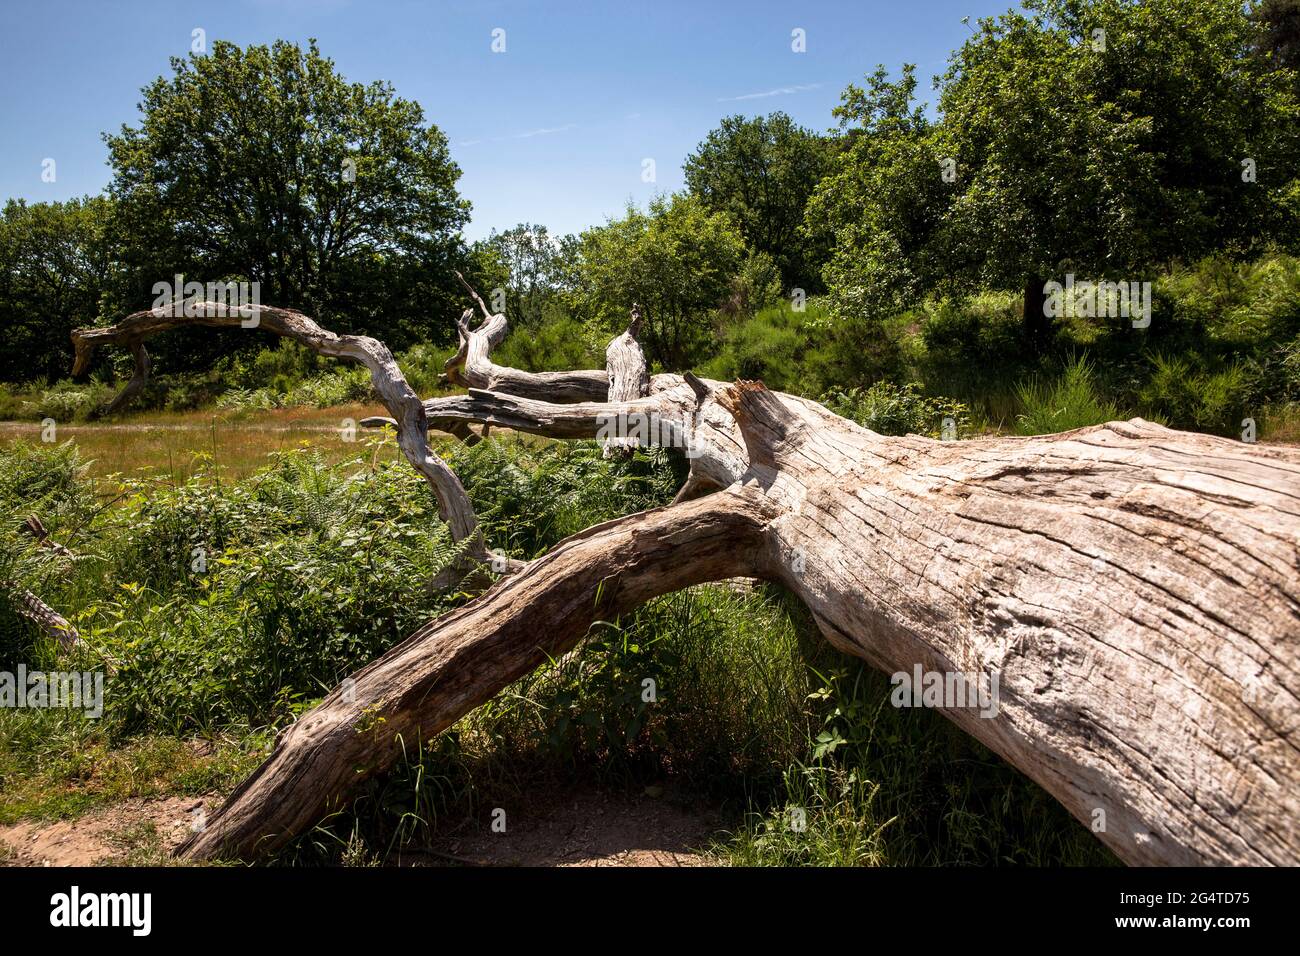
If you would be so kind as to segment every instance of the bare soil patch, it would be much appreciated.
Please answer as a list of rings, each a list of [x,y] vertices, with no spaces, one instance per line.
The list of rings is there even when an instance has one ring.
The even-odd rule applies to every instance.
[[[0,827],[0,863],[12,866],[89,866],[130,861],[127,856],[134,851],[159,855],[170,851],[188,836],[198,813],[206,806],[215,804],[217,800],[186,796],[130,800],[91,812],[79,818],[49,822],[26,821]]]
[[[711,865],[703,850],[722,822],[713,809],[676,794],[652,787],[640,795],[613,794],[586,788],[547,791],[517,805],[505,805],[505,832],[492,831],[493,808],[484,807],[478,817],[436,835],[430,850],[403,854],[403,864],[428,865],[521,866],[619,866],[650,867]]]
[[[586,786],[570,790],[554,789],[506,807],[505,833],[492,830],[492,808],[485,808],[479,818],[452,824],[437,834],[428,848],[396,850],[389,863],[406,866],[698,866],[712,863],[702,850],[721,824],[715,811],[654,787],[639,795],[610,794]],[[126,801],[71,820],[27,821],[0,827],[0,866],[81,866],[161,863],[190,833],[199,812],[217,806],[219,799],[188,796]]]

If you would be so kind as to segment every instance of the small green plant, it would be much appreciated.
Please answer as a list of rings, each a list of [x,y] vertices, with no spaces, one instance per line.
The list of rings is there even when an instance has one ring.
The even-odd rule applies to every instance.
[[[285,392],[278,403],[287,407],[299,406],[324,407],[357,402],[373,398],[373,393],[369,373],[363,367],[318,375],[300,382]]]
[[[70,381],[61,381],[42,392],[34,403],[34,417],[51,418],[59,422],[84,421],[109,402],[113,394],[113,389],[102,383],[77,384]]]
[[[1015,391],[1023,411],[1017,417],[1017,431],[1024,435],[1050,434],[1103,423],[1122,417],[1117,407],[1101,397],[1095,379],[1093,368],[1085,355],[1069,360],[1058,377],[1051,379],[1035,376],[1021,383]]]
[[[276,395],[268,388],[247,389],[241,388],[231,388],[218,397],[216,404],[218,408],[228,410],[267,409],[278,407],[279,402]]]

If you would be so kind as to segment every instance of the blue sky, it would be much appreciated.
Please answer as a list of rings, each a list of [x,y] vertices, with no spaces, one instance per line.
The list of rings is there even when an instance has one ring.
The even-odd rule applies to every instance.
[[[0,198],[61,199],[101,191],[110,178],[101,133],[136,121],[140,88],[169,69],[168,56],[188,54],[194,29],[242,44],[315,38],[350,81],[388,80],[446,133],[463,174],[459,188],[474,204],[471,240],[522,221],[542,223],[559,233],[580,230],[619,213],[625,204],[682,186],[681,162],[723,115],[784,111],[809,128],[828,129],[842,88],[884,62],[891,70],[914,61],[927,96],[930,76],[943,70],[949,53],[970,33],[960,20],[998,13],[1014,5],[1014,0],[859,0],[855,2],[552,0],[228,0],[224,2],[76,0],[0,1]],[[42,182],[42,160],[56,160],[57,181]],[[493,29],[505,30],[505,53],[492,52]],[[791,50],[795,28],[805,31],[806,53]],[[642,182],[643,160],[655,161],[656,182]]]

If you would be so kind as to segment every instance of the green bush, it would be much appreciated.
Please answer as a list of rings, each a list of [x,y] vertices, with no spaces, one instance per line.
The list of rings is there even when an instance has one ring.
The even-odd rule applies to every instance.
[[[982,293],[960,299],[946,298],[927,310],[920,334],[931,363],[952,369],[965,367],[973,372],[993,367],[1001,368],[1021,360],[1026,348],[1020,298],[1008,293]]]
[[[937,438],[960,438],[970,431],[970,412],[964,404],[945,397],[925,397],[916,382],[900,386],[882,380],[865,389],[853,388],[832,391],[822,396],[821,402],[833,411],[879,434],[896,436],[912,433]],[[947,419],[951,420],[951,430],[945,437],[944,426]]]
[[[765,307],[753,315],[729,322],[721,329],[718,355],[696,370],[705,377],[727,380],[761,380],[772,389],[788,391],[796,387],[801,363],[810,341],[807,324],[824,316],[817,303],[809,304],[803,313],[797,312],[787,303]],[[814,312],[809,317],[808,308]]]
[[[1023,410],[1017,417],[1017,432],[1026,435],[1050,434],[1103,423],[1123,417],[1115,405],[1101,397],[1095,381],[1093,367],[1085,355],[1068,362],[1058,377],[1051,379],[1035,376],[1017,385],[1016,393]]]
[[[411,388],[422,397],[427,397],[441,390],[439,378],[444,372],[445,363],[455,350],[451,348],[441,348],[424,344],[419,344],[396,356],[398,365]]]
[[[320,408],[374,399],[374,394],[369,370],[358,367],[349,367],[338,371],[318,375],[299,382],[281,395],[280,404],[285,407],[307,406]]]
[[[230,386],[246,389],[269,388],[283,391],[335,364],[332,360],[321,359],[315,352],[290,339],[280,339],[250,355],[238,353],[222,360],[216,367]]]
[[[814,396],[832,389],[858,386],[882,377],[904,376],[909,362],[909,338],[915,322],[911,312],[876,322],[833,316],[823,299],[807,300],[802,311],[797,311],[789,301],[769,306],[750,316],[727,322],[720,328],[717,355],[695,369],[703,376],[725,380],[745,379],[760,380],[773,389]]]
[[[113,388],[103,383],[95,382],[80,384],[65,379],[43,391],[34,404],[33,416],[41,419],[50,418],[61,423],[85,421],[112,400],[115,393]]]
[[[181,734],[274,723],[407,635],[422,621],[451,605],[455,595],[423,587],[454,561],[461,548],[452,544],[426,486],[402,461],[360,469],[361,461],[333,468],[306,452],[282,453],[252,481],[229,486],[201,476],[172,489],[160,484],[119,511],[103,515],[93,533],[72,541],[85,556],[79,567],[80,589],[49,592],[47,599],[76,606],[74,615],[91,655],[117,662],[103,720],[116,734],[148,731]],[[25,474],[36,470],[23,459],[0,463],[27,501],[73,496],[79,479],[68,480],[69,457],[46,455],[38,459],[40,482]]]
[[[0,382],[0,420],[20,419],[26,417],[30,414],[30,404],[19,395],[15,387]]]
[[[0,580],[31,580],[43,573],[41,595],[76,622],[93,654],[119,662],[105,725],[125,734],[145,730],[190,733],[277,722],[452,604],[458,595],[426,586],[458,557],[427,486],[401,459],[380,463],[372,453],[333,467],[307,451],[282,452],[250,480],[230,484],[203,472],[181,485],[147,481],[117,507],[103,512],[71,444],[50,449],[13,442],[0,457]],[[664,451],[639,452],[628,461],[603,459],[595,441],[556,446],[509,438],[459,450],[456,464],[493,540],[529,557],[589,523],[666,502],[680,476]],[[17,532],[20,517],[30,509],[83,557],[53,568],[53,552],[35,548]],[[41,637],[0,598],[4,657]]]
[[[684,475],[684,461],[663,448],[637,449],[630,459],[605,459],[597,442],[541,443],[524,436],[505,436],[456,451],[450,463],[467,488],[487,537],[517,557],[532,558],[567,536],[599,522],[669,502]]]
[[[493,361],[498,364],[535,372],[598,368],[604,367],[604,352],[609,336],[603,341],[581,322],[567,315],[548,314],[538,325],[522,329],[518,328],[511,330],[493,355]]]
[[[277,395],[269,388],[246,389],[234,387],[223,393],[215,402],[218,409],[235,410],[258,409],[264,410],[278,407],[279,403]]]
[[[73,441],[67,441],[60,444],[35,444],[19,439],[0,446],[0,502],[20,510],[40,510],[42,520],[47,521],[52,513],[82,514],[95,503],[94,491],[85,476],[86,468]]]
[[[1156,355],[1153,359],[1153,370],[1149,380],[1140,392],[1140,400],[1148,415],[1167,421],[1172,427],[1230,435],[1237,433],[1247,409],[1248,376],[1244,367],[1234,364],[1220,371],[1212,372],[1199,368],[1191,358]]]

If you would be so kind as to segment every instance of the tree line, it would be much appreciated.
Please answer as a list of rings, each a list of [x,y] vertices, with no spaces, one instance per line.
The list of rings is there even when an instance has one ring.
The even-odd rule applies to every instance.
[[[139,121],[104,136],[113,177],[105,195],[61,202],[8,201],[0,217],[0,380],[58,379],[70,366],[69,332],[151,306],[159,280],[257,281],[263,302],[307,311],[331,329],[372,333],[394,347],[451,341],[463,296],[453,272],[496,294],[517,328],[556,328],[594,344],[622,326],[633,303],[641,304],[650,358],[665,368],[687,368],[709,356],[721,325],[775,303],[820,298],[831,315],[865,331],[926,299],[997,289],[1023,295],[1024,345],[1035,352],[1051,348],[1053,329],[1043,307],[1049,286],[1070,275],[1129,282],[1213,252],[1248,259],[1271,249],[1292,249],[1300,233],[1300,88],[1300,1],[1272,0],[1246,9],[1233,0],[1029,0],[1022,9],[978,21],[936,82],[933,108],[919,101],[914,67],[880,68],[845,89],[827,132],[804,129],[785,114],[724,117],[684,162],[686,187],[573,236],[552,236],[542,224],[522,224],[471,245],[461,235],[470,213],[444,133],[388,84],[348,82],[315,45],[214,43],[210,53],[181,59],[143,91]],[[222,353],[251,346],[239,337],[182,334],[156,343],[159,363],[173,370],[205,367]]]

